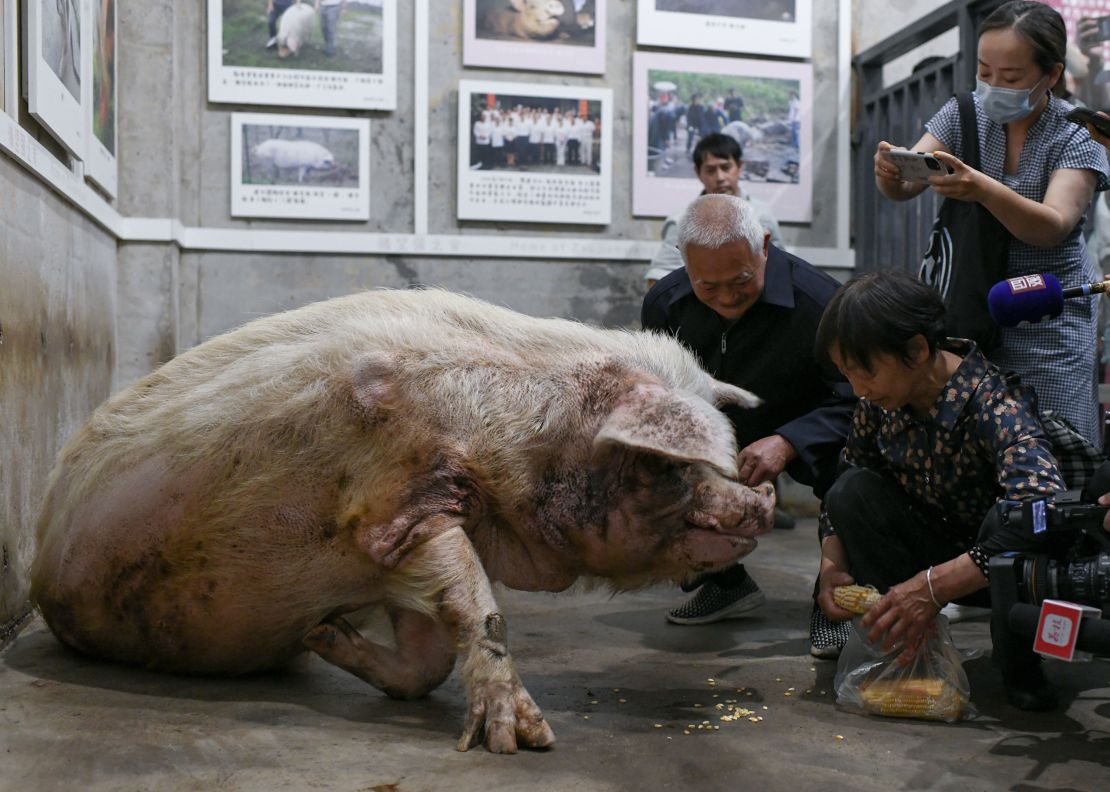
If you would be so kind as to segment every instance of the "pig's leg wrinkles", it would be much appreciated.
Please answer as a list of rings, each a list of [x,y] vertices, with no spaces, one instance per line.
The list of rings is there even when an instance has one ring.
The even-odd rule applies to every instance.
[[[405,577],[406,584],[438,598],[439,620],[411,610],[391,611],[398,647],[396,651],[370,642],[340,617],[311,630],[304,643],[323,658],[361,678],[392,696],[408,699],[426,694],[445,679],[453,667],[455,646],[465,657],[462,671],[467,695],[467,716],[457,749],[465,752],[483,737],[490,752],[515,753],[519,744],[539,749],[554,744],[554,734],[517,675],[508,647],[506,623],[492,596],[491,586],[475,550],[461,527],[453,526],[414,548],[392,574]]]
[[[311,630],[303,640],[304,644],[327,661],[355,675],[394,698],[409,700],[423,697],[441,684],[449,675],[455,664],[455,650],[451,634],[442,622],[416,611],[392,608],[389,612],[398,648],[394,649],[370,641],[342,617],[335,617]]]

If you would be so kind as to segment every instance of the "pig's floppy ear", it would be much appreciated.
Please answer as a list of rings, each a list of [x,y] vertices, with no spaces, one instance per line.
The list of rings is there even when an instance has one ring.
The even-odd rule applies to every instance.
[[[714,402],[717,407],[723,407],[733,405],[745,408],[753,408],[762,404],[762,400],[753,393],[733,385],[711,378],[711,385],[713,392]]]
[[[726,417],[707,402],[695,395],[656,384],[638,384],[622,396],[593,439],[595,452],[617,445],[655,453],[676,460],[708,463],[729,479],[737,479],[736,448],[732,426]]]

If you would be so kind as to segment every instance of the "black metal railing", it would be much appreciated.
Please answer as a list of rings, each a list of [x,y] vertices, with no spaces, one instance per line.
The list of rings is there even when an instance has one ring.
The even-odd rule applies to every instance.
[[[917,271],[941,200],[930,190],[912,201],[893,202],[880,195],[874,183],[873,157],[877,144],[882,140],[909,147],[924,133],[924,123],[957,91],[973,90],[977,65],[977,30],[980,22],[1005,0],[954,0],[853,58],[858,102],[852,150],[852,212],[856,268],[863,272],[894,268]],[[954,56],[930,59],[903,81],[883,87],[883,66],[954,28],[958,28],[959,50]]]

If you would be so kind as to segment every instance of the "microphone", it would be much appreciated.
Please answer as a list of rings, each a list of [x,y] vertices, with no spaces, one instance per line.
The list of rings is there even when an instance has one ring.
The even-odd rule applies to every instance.
[[[1056,277],[1050,274],[1020,276],[1001,281],[991,288],[988,294],[988,308],[991,318],[1002,327],[1014,327],[1024,322],[1033,323],[1058,317],[1062,313],[1065,299],[1088,296],[1105,292],[1110,284],[1106,281],[1063,289]]]

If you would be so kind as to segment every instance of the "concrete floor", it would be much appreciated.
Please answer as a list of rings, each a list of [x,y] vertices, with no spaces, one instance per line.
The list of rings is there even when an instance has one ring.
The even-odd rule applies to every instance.
[[[836,664],[808,656],[809,597],[817,552],[813,520],[792,531],[776,531],[763,540],[748,565],[770,600],[751,618],[696,628],[666,625],[662,614],[683,596],[669,586],[611,598],[600,592],[556,596],[499,592],[519,672],[557,734],[553,750],[498,757],[478,749],[459,754],[452,747],[462,724],[464,705],[457,676],[420,703],[393,702],[356,679],[314,657],[283,673],[234,680],[175,677],[84,659],[67,651],[36,621],[0,657],[0,790],[442,790],[841,790],[1105,790],[1110,788],[1110,663],[1049,666],[1066,704],[1058,714],[1025,714],[1007,707],[990,661],[981,657],[966,664],[979,717],[956,725],[862,717],[837,710],[830,690]],[[719,723],[714,705],[736,698],[765,718],[760,722]],[[985,621],[956,624],[956,642],[964,649],[989,648]],[[720,726],[720,731],[683,731],[707,718]]]

